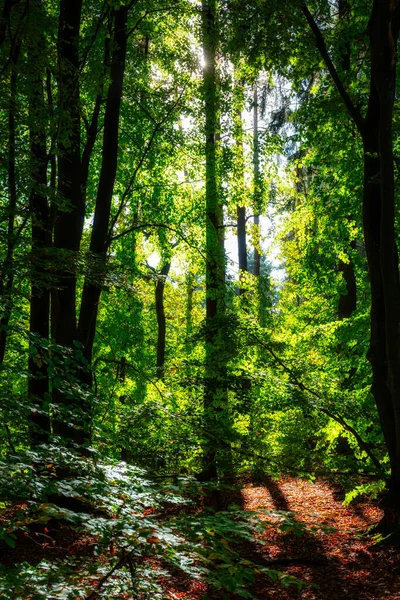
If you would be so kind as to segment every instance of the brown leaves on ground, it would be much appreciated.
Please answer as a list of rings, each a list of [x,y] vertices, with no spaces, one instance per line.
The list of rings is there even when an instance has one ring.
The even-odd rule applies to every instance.
[[[259,576],[249,591],[260,600],[400,600],[400,562],[398,552],[389,548],[371,551],[371,540],[360,536],[360,531],[365,530],[380,519],[382,513],[376,503],[369,501],[362,501],[348,507],[343,506],[340,488],[327,481],[313,483],[297,478],[284,477],[278,483],[267,476],[261,485],[248,483],[234,498],[227,498],[228,502],[240,503],[243,509],[260,512],[260,519],[271,521],[271,515],[264,515],[263,511],[288,511],[295,522],[307,526],[300,538],[292,532],[282,531],[276,525],[268,525],[261,539],[266,545],[246,543],[237,548],[243,558],[249,559],[260,565],[269,566],[315,585],[299,590],[293,587],[285,588],[279,583],[274,583],[266,576]],[[32,552],[35,556],[35,563],[44,558],[62,557],[69,554],[90,555],[93,551],[96,540],[89,536],[79,535],[65,524],[50,522],[41,530],[33,526],[28,535],[18,534],[16,549],[11,549],[0,543],[0,561],[9,565],[25,559],[32,561]],[[204,583],[193,581],[178,571],[163,580],[166,597],[200,600],[206,592],[211,600],[228,597],[208,588]]]
[[[319,587],[310,587],[299,590],[293,587],[285,588],[279,583],[274,583],[266,576],[258,577],[250,592],[260,600],[400,600],[400,562],[398,552],[388,549],[371,552],[371,539],[362,538],[359,534],[378,521],[382,514],[375,502],[365,501],[347,507],[343,506],[339,488],[326,480],[313,483],[296,478],[284,477],[278,483],[267,476],[262,484],[248,484],[241,491],[242,507],[247,510],[257,511],[270,510],[289,511],[296,522],[305,524],[308,528],[301,537],[280,530],[276,527],[269,525],[262,538],[266,545],[246,544],[241,547],[241,555],[257,563],[266,565],[271,561],[278,561],[270,566]],[[197,590],[192,594],[188,584],[183,596],[181,584],[174,589],[168,588],[169,597],[196,600],[200,597]],[[222,598],[221,594],[208,590],[208,598]],[[263,517],[261,512],[259,517],[271,520],[271,515]],[[315,531],[308,530],[315,526]]]
[[[371,553],[371,540],[360,537],[359,533],[380,520],[381,512],[375,503],[366,501],[343,507],[341,495],[337,487],[326,481],[313,483],[299,479],[286,477],[277,482],[267,477],[263,485],[248,486],[242,490],[244,508],[249,510],[274,509],[291,511],[296,521],[309,527],[324,526],[312,532],[307,531],[299,537],[270,526],[262,538],[268,545],[253,548],[253,560],[260,562],[283,559],[293,559],[293,563],[286,566],[277,564],[275,568],[317,585],[318,589],[310,587],[302,590],[282,589],[281,585],[273,584],[267,579],[259,579],[253,590],[254,595],[260,599],[295,600],[299,599],[316,600],[393,600],[400,598],[400,561],[397,551],[388,549]],[[315,564],[296,564],[295,560],[315,561]],[[336,529],[329,533],[329,527]]]

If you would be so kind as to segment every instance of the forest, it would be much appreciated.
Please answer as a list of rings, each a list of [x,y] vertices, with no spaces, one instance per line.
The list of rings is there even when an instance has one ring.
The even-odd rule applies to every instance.
[[[400,282],[399,270],[400,106],[397,85],[400,0],[0,0],[0,598],[15,600],[169,600],[275,599],[280,600],[393,600],[400,598]]]

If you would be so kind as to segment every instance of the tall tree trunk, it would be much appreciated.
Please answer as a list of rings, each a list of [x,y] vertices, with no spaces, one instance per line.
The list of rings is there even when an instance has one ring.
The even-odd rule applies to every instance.
[[[374,0],[369,27],[371,63],[370,94],[366,118],[362,118],[357,107],[352,101],[340,78],[330,57],[322,35],[306,4],[302,2],[302,10],[313,33],[320,53],[350,115],[353,119],[363,140],[364,160],[363,227],[371,290],[371,329],[368,356],[373,372],[372,392],[375,399],[390,460],[391,473],[389,485],[389,493],[384,506],[385,511],[381,526],[382,530],[391,531],[400,526],[400,293],[398,256],[395,229],[395,204],[392,127],[396,77],[396,54],[400,23],[400,3],[392,0]]]
[[[400,291],[398,254],[395,227],[395,194],[392,126],[396,79],[396,55],[400,16],[397,14],[397,25],[392,20],[395,3],[391,0],[381,1],[375,0],[370,22],[371,58],[371,81],[376,90],[379,107],[379,119],[376,139],[379,159],[379,198],[373,199],[380,208],[378,240],[379,256],[379,265],[381,276],[377,289],[371,289],[375,312],[372,316],[375,323],[376,335],[380,337],[379,345],[385,339],[385,384],[384,412],[386,415],[386,387],[390,392],[395,432],[395,443],[393,448],[392,432],[389,433],[391,462],[391,470],[390,493],[385,513],[386,525],[390,528],[400,525]],[[371,364],[375,361],[381,362],[381,358],[376,356],[376,352],[370,351]],[[369,223],[370,227],[377,228],[376,224]],[[385,427],[391,429],[392,425],[388,423]],[[397,13],[400,9],[398,4]]]
[[[238,253],[239,280],[243,278],[243,273],[246,273],[248,269],[247,258],[246,219],[245,194],[244,171],[243,127],[242,118],[242,112],[244,105],[244,97],[243,88],[240,82],[235,81],[234,88],[234,135],[236,143],[236,147],[234,165],[234,197],[237,208],[237,231]],[[239,296],[244,292],[243,288],[239,285]]]
[[[58,44],[59,52],[59,74],[58,81],[60,116],[58,142],[58,195],[54,228],[54,246],[58,251],[59,268],[57,272],[58,280],[52,292],[52,331],[56,344],[68,348],[73,348],[73,344],[77,337],[76,310],[76,262],[82,235],[84,216],[84,200],[81,189],[80,124],[79,46],[82,0],[60,0]],[[55,405],[54,432],[79,444],[83,444],[85,435],[82,427],[77,424],[81,422],[81,417],[72,414],[79,408],[79,402],[63,392],[59,385],[55,384],[53,388],[53,400]],[[62,415],[66,410],[71,413]]]
[[[18,43],[14,53],[11,67],[10,88],[10,93],[8,111],[8,185],[9,198],[8,213],[7,238],[7,249],[0,276],[0,295],[3,305],[3,313],[0,320],[0,365],[4,362],[7,341],[8,327],[12,312],[12,293],[14,281],[14,271],[13,267],[14,257],[14,251],[16,239],[15,232],[15,216],[17,204],[16,169],[16,106],[17,84],[17,65],[20,52],[20,43]]]
[[[391,394],[388,384],[387,373],[385,306],[382,277],[380,264],[381,244],[381,205],[379,176],[380,178],[380,161],[378,153],[378,146],[377,133],[379,117],[379,100],[372,84],[367,120],[368,130],[364,137],[364,181],[363,214],[364,235],[367,258],[371,292],[371,317],[370,346],[367,356],[372,368],[373,378],[371,390],[376,402],[384,437],[390,460],[391,468],[393,473],[397,470],[396,463],[396,429]]]
[[[85,146],[82,155],[82,193],[84,197],[86,197],[90,163],[95,143],[97,139],[98,131],[98,124],[102,106],[104,101],[104,92],[105,82],[109,71],[110,55],[110,37],[112,34],[112,22],[111,13],[108,16],[108,34],[105,38],[104,43],[104,58],[103,60],[104,70],[99,83],[99,87],[90,123],[87,127],[87,137]]]
[[[193,332],[193,299],[196,283],[196,278],[189,264],[187,275],[186,273],[186,312],[185,310],[186,321],[185,353],[187,358],[186,374],[189,381],[189,385],[192,386],[192,369],[191,362],[189,358],[191,356],[193,344],[192,336]]]
[[[254,214],[255,236],[255,241],[253,249],[254,257],[253,274],[257,277],[259,277],[260,273],[261,256],[259,251],[260,239],[260,224],[261,194],[260,167],[259,149],[258,116],[258,94],[257,81],[254,86],[253,97],[253,183],[254,189],[253,206]]]
[[[208,480],[217,479],[217,454],[216,441],[218,437],[218,424],[223,422],[222,410],[226,401],[226,389],[224,383],[225,366],[222,352],[223,326],[222,319],[225,301],[225,260],[223,242],[223,211],[220,194],[218,158],[218,101],[216,67],[217,43],[218,38],[216,23],[216,0],[202,0],[202,20],[203,50],[205,62],[203,73],[203,88],[205,108],[205,133],[206,181],[206,337],[206,352],[204,406],[206,434],[203,472],[201,478]]]
[[[41,346],[41,340],[47,341],[49,336],[49,322],[50,300],[49,283],[46,279],[47,275],[46,263],[49,259],[48,250],[51,245],[51,231],[48,201],[46,194],[47,178],[46,123],[46,111],[44,101],[43,79],[44,75],[43,56],[44,40],[42,36],[36,36],[32,32],[28,55],[28,61],[30,78],[29,119],[31,163],[31,179],[30,210],[32,221],[31,283],[30,318],[31,349],[29,355],[29,371],[28,392],[31,408],[29,419],[29,433],[32,446],[47,442],[50,434],[50,422],[48,409],[49,381],[46,354]],[[32,2],[30,18],[40,23],[40,3]]]
[[[119,130],[119,124],[125,66],[127,42],[127,32],[126,28],[128,12],[128,8],[123,6],[114,11],[114,35],[110,79],[105,109],[102,159],[90,245],[91,261],[94,265],[89,268],[85,280],[82,298],[79,322],[79,339],[83,346],[84,355],[90,365],[92,360],[93,346],[95,335],[99,302],[105,275],[106,261],[109,242],[109,231],[112,199],[117,169]],[[91,386],[92,380],[90,369],[84,377],[86,383]]]
[[[157,277],[157,280],[155,288],[155,294],[156,310],[158,330],[157,341],[157,359],[156,363],[157,375],[158,379],[164,379],[165,369],[166,334],[166,320],[164,306],[164,299],[165,283],[169,273],[171,264],[170,261],[166,261]]]

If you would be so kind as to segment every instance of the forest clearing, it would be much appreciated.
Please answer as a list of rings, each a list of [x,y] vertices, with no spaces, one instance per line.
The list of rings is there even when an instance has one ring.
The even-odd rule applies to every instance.
[[[400,289],[399,256],[400,129],[398,79],[399,0],[0,0],[0,600],[109,600],[226,599],[393,600],[400,598]]]

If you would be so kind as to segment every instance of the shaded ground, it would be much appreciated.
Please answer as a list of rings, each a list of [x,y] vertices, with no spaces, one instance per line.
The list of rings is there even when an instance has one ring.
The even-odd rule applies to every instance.
[[[259,564],[283,560],[272,567],[318,586],[304,589],[285,588],[266,577],[259,577],[249,591],[260,600],[400,600],[400,554],[390,549],[371,551],[371,541],[360,537],[359,532],[380,520],[381,512],[374,502],[365,501],[349,507],[343,507],[339,488],[326,481],[321,481],[314,484],[300,479],[286,477],[278,483],[268,478],[261,484],[245,486],[241,493],[242,507],[248,510],[271,510],[290,511],[296,521],[309,527],[323,525],[314,532],[305,532],[301,537],[280,531],[271,525],[262,537],[266,545],[248,545],[241,547],[241,554]],[[200,599],[205,590],[193,589],[177,581],[176,588],[167,590],[170,598]],[[208,597],[213,600],[230,597],[208,590]],[[335,527],[335,531],[328,530]]]
[[[268,509],[291,510],[297,521],[309,526],[320,525],[336,528],[333,532],[319,530],[313,533],[305,533],[300,537],[282,532],[270,526],[263,538],[269,544],[252,550],[252,559],[257,560],[294,559],[315,560],[318,564],[294,564],[286,566],[280,565],[276,567],[296,577],[318,585],[320,589],[283,589],[267,580],[259,580],[252,591],[260,599],[267,599],[356,600],[400,599],[400,562],[398,553],[392,550],[382,550],[378,552],[370,552],[370,541],[359,537],[358,532],[378,521],[382,512],[372,502],[364,502],[348,507],[343,507],[337,488],[328,482],[321,481],[314,484],[300,479],[284,478],[278,483],[267,479],[263,485],[247,486],[242,492],[244,507],[250,510]]]
[[[360,537],[358,533],[380,520],[381,512],[375,503],[367,501],[348,507],[343,506],[339,488],[328,481],[320,481],[314,484],[300,479],[285,477],[278,482],[266,477],[262,484],[248,484],[240,491],[225,493],[224,504],[237,503],[245,509],[260,512],[260,519],[274,520],[269,516],[263,515],[263,511],[289,511],[296,523],[303,524],[308,528],[300,538],[292,532],[282,531],[270,524],[262,536],[265,545],[246,543],[237,548],[241,555],[257,564],[271,567],[318,586],[304,589],[284,588],[278,583],[274,583],[266,576],[259,576],[249,591],[258,599],[295,600],[400,600],[400,554],[390,549],[371,552],[371,540]],[[0,542],[0,562],[9,566],[23,559],[35,564],[42,558],[63,558],[69,555],[89,555],[93,552],[96,542],[95,538],[79,536],[62,522],[50,522],[38,530],[37,526],[29,534],[21,532],[18,536],[16,549],[11,549]],[[188,600],[201,600],[206,592],[208,600],[237,599],[233,594],[222,594],[207,588],[205,584],[188,579],[179,571],[170,571],[172,576],[163,581],[167,598],[182,598]]]

